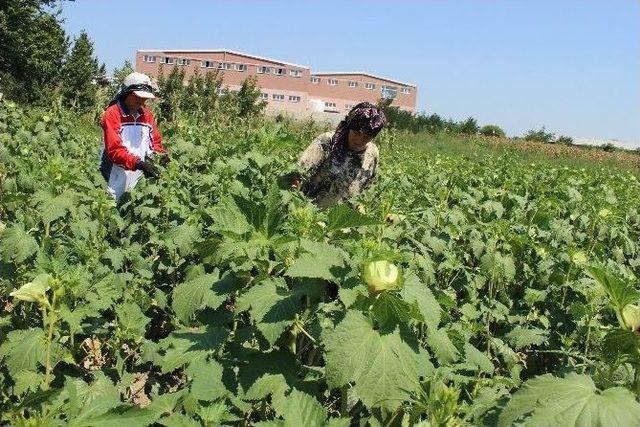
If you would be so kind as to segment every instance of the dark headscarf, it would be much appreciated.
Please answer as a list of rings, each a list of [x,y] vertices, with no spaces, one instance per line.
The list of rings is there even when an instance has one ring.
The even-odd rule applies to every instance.
[[[382,109],[368,102],[361,102],[352,108],[342,121],[338,125],[334,134],[331,140],[331,156],[339,160],[343,159],[347,151],[348,135],[350,130],[359,131],[363,132],[373,137],[375,137],[386,124],[386,118]]]

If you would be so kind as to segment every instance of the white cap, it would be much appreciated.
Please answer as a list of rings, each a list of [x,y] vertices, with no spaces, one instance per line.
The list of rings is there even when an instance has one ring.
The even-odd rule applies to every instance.
[[[137,72],[133,72],[125,77],[124,81],[125,91],[132,91],[137,97],[144,98],[151,99],[156,97],[153,93],[153,89],[154,85],[149,76],[145,74]]]

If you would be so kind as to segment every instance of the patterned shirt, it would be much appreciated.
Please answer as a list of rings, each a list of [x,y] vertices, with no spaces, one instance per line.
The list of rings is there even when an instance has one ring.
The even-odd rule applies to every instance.
[[[359,194],[370,185],[377,173],[379,154],[378,148],[373,142],[369,142],[364,150],[357,152],[347,150],[344,158],[330,157],[332,132],[327,132],[317,137],[302,154],[298,162],[307,172],[307,180],[303,185],[302,190],[304,194],[313,199],[319,207],[323,208],[340,201],[346,200]]]

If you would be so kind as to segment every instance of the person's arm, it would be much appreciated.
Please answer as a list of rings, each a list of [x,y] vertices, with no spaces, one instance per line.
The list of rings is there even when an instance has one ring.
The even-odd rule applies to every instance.
[[[369,158],[366,165],[365,174],[365,178],[361,186],[361,191],[365,189],[371,185],[377,175],[379,157],[379,153],[377,147],[372,150],[370,160]]]
[[[136,156],[128,151],[126,147],[123,144],[119,131],[121,124],[120,117],[116,114],[112,114],[111,112],[107,112],[101,120],[101,126],[103,130],[103,134],[106,153],[111,162],[128,170],[136,170],[136,164],[140,159]]]

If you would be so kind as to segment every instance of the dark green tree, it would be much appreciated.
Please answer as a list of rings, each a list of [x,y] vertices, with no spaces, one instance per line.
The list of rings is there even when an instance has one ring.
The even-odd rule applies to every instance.
[[[91,109],[95,106],[97,89],[96,80],[99,74],[98,60],[93,56],[93,44],[84,30],[76,39],[70,54],[65,63],[62,75],[62,94],[67,105],[79,111],[85,112]]]
[[[249,77],[243,81],[239,90],[236,95],[239,109],[239,117],[250,117],[258,115],[262,113],[266,106],[266,102],[261,100],[260,99],[260,88],[257,84],[257,79],[253,77]]]
[[[174,66],[167,77],[163,76],[162,68],[159,68],[158,79],[158,85],[159,99],[158,104],[159,114],[162,119],[169,121],[173,121],[177,118],[185,93],[184,82],[184,72],[176,66]]]
[[[479,131],[480,134],[485,136],[496,137],[505,137],[505,132],[499,126],[495,125],[484,125]]]
[[[49,102],[56,93],[56,89],[59,85],[62,66],[69,44],[59,17],[60,12],[51,10],[57,1],[47,0],[1,0],[0,5],[0,89],[7,98],[20,102],[42,104]]]

